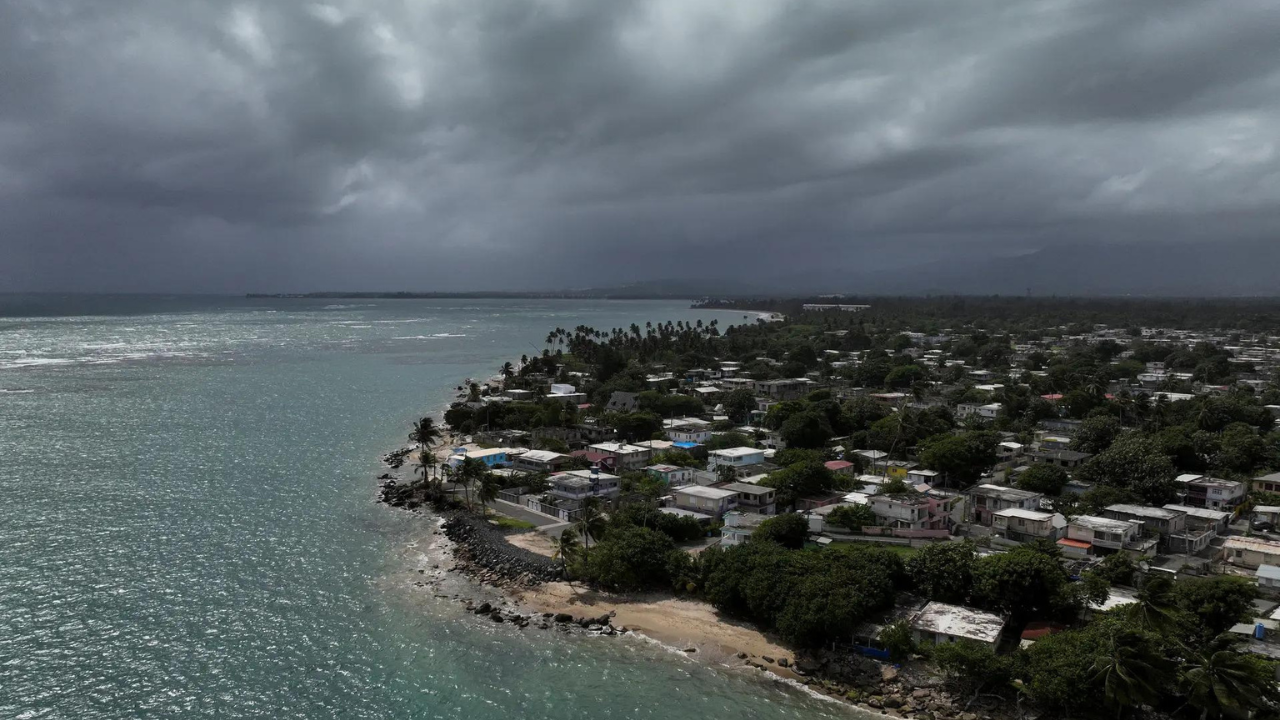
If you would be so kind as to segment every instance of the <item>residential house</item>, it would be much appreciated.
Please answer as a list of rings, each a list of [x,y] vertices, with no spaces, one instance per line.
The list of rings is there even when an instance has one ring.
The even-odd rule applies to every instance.
[[[992,527],[994,531],[1015,542],[1025,542],[1038,538],[1044,538],[1055,541],[1066,531],[1067,521],[1061,514],[1017,508],[1008,508],[994,513]]]
[[[994,650],[999,643],[1005,624],[1005,619],[998,615],[970,608],[937,602],[930,602],[911,619],[909,623],[917,643],[940,644],[952,643],[962,640],[976,642]]]
[[[856,472],[856,464],[843,460],[833,460],[824,463],[825,467],[835,475],[843,477],[852,477]]]
[[[1252,489],[1256,491],[1278,494],[1280,494],[1280,472],[1276,472],[1254,478],[1252,485]]]
[[[1088,453],[1063,449],[1045,450],[1042,445],[1042,450],[1029,453],[1028,457],[1034,462],[1046,463],[1070,470],[1076,469],[1093,456]]]
[[[736,507],[738,492],[729,489],[696,485],[689,485],[678,488],[673,491],[674,505],[678,508],[706,514],[718,518]]]
[[[1177,490],[1185,505],[1216,510],[1232,510],[1243,503],[1248,490],[1244,483],[1192,474],[1183,474],[1174,479]]]
[[[569,462],[572,458],[568,455],[549,451],[537,450],[529,450],[513,458],[512,463],[513,469],[529,472],[540,472],[553,473]]]
[[[969,489],[971,521],[984,526],[992,526],[995,513],[1007,509],[1038,510],[1044,494],[1014,488],[990,484],[981,484]]]
[[[1213,537],[1203,532],[1187,532],[1187,513],[1170,509],[1128,504],[1117,504],[1106,507],[1103,512],[1103,516],[1114,519],[1135,521],[1141,524],[1144,536],[1158,538],[1170,551],[1177,552],[1193,553],[1204,549]]]
[[[1263,564],[1258,566],[1255,572],[1255,577],[1259,587],[1275,591],[1280,591],[1280,566]]]
[[[696,418],[677,418],[664,421],[664,429],[668,438],[674,442],[702,444],[711,439],[712,435],[710,423]]]
[[[575,470],[563,472],[549,478],[550,488],[546,493],[560,499],[580,501],[588,497],[611,498],[617,497],[621,491],[621,479],[617,476],[605,473],[594,470]]]
[[[891,495],[875,495],[870,497],[869,504],[880,525],[887,527],[909,530],[949,530],[955,525],[955,515],[963,506],[963,496],[943,496],[930,493],[919,494],[908,493]]]
[[[652,452],[649,448],[634,445],[618,443],[597,443],[589,446],[589,450],[613,458],[612,465],[616,471],[622,472],[635,471],[644,468],[649,462]]]
[[[999,443],[997,447],[997,454],[1003,460],[1007,460],[1019,457],[1025,452],[1025,445],[1012,441],[1005,441]]]
[[[907,471],[906,476],[906,482],[913,486],[923,484],[931,486],[935,485],[941,474],[937,471],[926,469],[915,468]]]
[[[961,403],[956,406],[956,417],[961,418],[967,418],[976,416],[985,419],[995,419],[998,415],[1003,406],[999,403],[980,404],[978,403]]]
[[[453,454],[446,460],[446,464],[455,468],[461,465],[464,459],[475,459],[481,461],[490,468],[506,466],[510,464],[508,448],[476,449],[455,448]]]
[[[1069,519],[1066,536],[1058,541],[1065,553],[1077,555],[1104,555],[1124,550],[1144,554],[1154,551],[1156,543],[1152,541],[1143,542],[1141,538],[1141,524],[1136,522],[1095,516],[1082,515]]]
[[[763,449],[744,447],[718,449],[711,451],[708,456],[708,471],[716,472],[721,466],[728,466],[734,468],[740,476],[753,466],[762,464],[765,458]]]
[[[621,493],[620,478],[593,469],[589,471],[579,470],[569,471],[552,476],[549,480],[550,486],[547,492],[539,496],[523,496],[525,506],[532,511],[555,517],[566,522],[572,522],[579,516],[586,501],[591,497],[610,502]]]
[[[1273,529],[1280,526],[1280,506],[1258,505],[1253,508],[1251,512],[1251,521],[1254,526],[1269,526]]]
[[[1223,560],[1229,563],[1246,568],[1255,569],[1262,565],[1280,565],[1280,542],[1248,537],[1228,537],[1223,546]]]
[[[1219,536],[1227,534],[1230,522],[1233,515],[1231,512],[1191,506],[1174,504],[1165,504],[1164,508],[1169,510],[1186,513],[1186,525],[1189,530],[1210,530]]]
[[[724,514],[724,525],[721,529],[721,545],[727,547],[743,544],[749,539],[755,530],[767,517],[759,514],[731,511]]]
[[[663,482],[670,488],[679,487],[694,483],[694,472],[693,468],[688,468],[665,464],[647,466],[645,470],[650,476]]]
[[[803,397],[817,388],[817,384],[807,378],[791,378],[787,379],[755,380],[755,393],[777,400],[791,400]]]
[[[720,489],[733,491],[737,493],[736,507],[740,512],[764,515],[776,515],[776,489],[767,486],[738,482],[721,485]]]

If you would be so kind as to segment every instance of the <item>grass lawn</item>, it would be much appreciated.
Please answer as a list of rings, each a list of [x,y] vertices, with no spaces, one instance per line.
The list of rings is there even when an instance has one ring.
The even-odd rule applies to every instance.
[[[526,530],[538,528],[538,526],[529,522],[501,515],[493,515],[489,521],[503,528],[515,530]]]
[[[879,546],[882,547],[901,556],[905,560],[915,555],[919,549],[914,547],[898,545],[883,545]]]

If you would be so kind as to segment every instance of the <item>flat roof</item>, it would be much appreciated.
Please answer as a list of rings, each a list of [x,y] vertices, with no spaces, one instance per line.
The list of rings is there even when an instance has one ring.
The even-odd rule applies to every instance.
[[[1097,531],[1114,532],[1124,533],[1134,527],[1131,522],[1095,516],[1081,515],[1071,519],[1069,524],[1075,525]]]
[[[1275,580],[1280,580],[1280,567],[1272,565],[1262,564],[1257,569],[1255,575],[1260,578]]]
[[[914,618],[911,623],[912,627],[923,632],[931,632],[989,643],[997,642],[1005,624],[1004,618],[994,614],[974,609],[937,602],[929,602]]]
[[[551,462],[561,458],[567,458],[568,456],[557,452],[541,450],[529,450],[523,453],[521,457],[539,462]]]
[[[1041,521],[1047,521],[1053,519],[1053,513],[1039,511],[1027,510],[1019,508],[1009,508],[995,513],[996,516],[1009,517],[1016,517],[1030,520]]]
[[[660,512],[679,517],[689,517],[698,520],[710,520],[712,516],[702,513],[678,508],[664,507],[659,509]]]
[[[621,478],[611,474],[600,472],[593,473],[591,470],[570,470],[553,475],[550,479],[554,480],[563,476],[572,476],[587,479],[589,480],[595,478],[602,480],[616,480]]]
[[[1262,513],[1280,513],[1280,506],[1259,505],[1253,508],[1253,512]]]
[[[710,451],[710,454],[722,457],[744,457],[753,454],[761,454],[765,451],[761,449],[746,447],[736,447],[734,448],[728,448]]]
[[[588,447],[602,452],[618,454],[628,453],[645,452],[649,450],[649,448],[629,444],[617,443],[599,443],[588,446]]]
[[[1209,520],[1219,521],[1231,518],[1231,513],[1227,512],[1197,507],[1174,504],[1166,504],[1162,508],[1182,512],[1189,516]]]
[[[1182,513],[1176,511],[1167,509],[1129,504],[1115,504],[1105,508],[1106,511],[1142,517],[1163,519],[1168,520],[1175,518]]]
[[[1006,500],[1027,500],[1042,497],[1042,494],[1010,487],[1001,486],[992,484],[981,484],[970,490],[970,494],[992,497],[996,497]]]
[[[706,499],[719,500],[735,496],[737,491],[720,488],[692,485],[674,489],[673,494],[682,494]]]
[[[726,490],[730,490],[737,493],[753,495],[764,495],[775,492],[775,489],[770,487],[739,482],[727,484],[721,487]]]
[[[1224,544],[1224,549],[1235,549],[1248,550],[1268,554],[1280,554],[1280,542],[1269,541],[1256,538],[1249,538],[1234,536],[1227,538]]]

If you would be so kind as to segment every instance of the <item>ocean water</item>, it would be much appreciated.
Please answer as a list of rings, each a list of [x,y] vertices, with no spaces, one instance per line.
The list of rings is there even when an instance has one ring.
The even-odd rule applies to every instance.
[[[508,300],[400,300],[338,301],[213,298],[0,296],[0,718],[282,718],[850,718],[852,710],[736,669],[712,669],[643,641],[580,637],[510,628],[466,615],[459,605],[412,585],[422,560],[415,547],[431,538],[425,521],[374,503],[379,454],[403,444],[411,418],[443,407],[462,378],[492,376],[502,361],[540,352],[548,329],[586,324],[601,328],[670,320],[742,321],[741,314],[690,310],[684,303]]]

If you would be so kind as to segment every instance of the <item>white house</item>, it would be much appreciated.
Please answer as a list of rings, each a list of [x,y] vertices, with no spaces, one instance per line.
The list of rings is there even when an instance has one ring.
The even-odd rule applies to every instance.
[[[998,615],[970,608],[937,602],[930,602],[911,619],[910,624],[918,643],[942,644],[965,640],[973,641],[994,649],[998,645],[1006,620]]]
[[[767,517],[759,514],[731,511],[724,514],[724,525],[721,529],[721,545],[728,547],[742,544],[748,540],[754,531]]]
[[[737,447],[710,451],[709,456],[707,470],[714,472],[721,466],[727,466],[735,468],[741,475],[742,469],[763,463],[765,458],[764,450],[746,447]]]
[[[1136,542],[1140,534],[1141,526],[1138,522],[1084,515],[1073,518],[1068,522],[1066,539],[1083,545],[1084,547],[1060,540],[1059,544],[1084,550],[1086,554],[1094,554],[1096,547],[1108,551],[1120,551]]]
[[[1064,516],[1054,513],[1016,508],[1010,508],[994,513],[992,529],[1004,535],[1007,539],[1019,542],[1029,541],[1035,538],[1045,538],[1056,541],[1065,531],[1067,522]]]
[[[678,508],[706,514],[718,518],[736,507],[738,494],[735,490],[695,485],[689,485],[673,490],[674,505]]]

